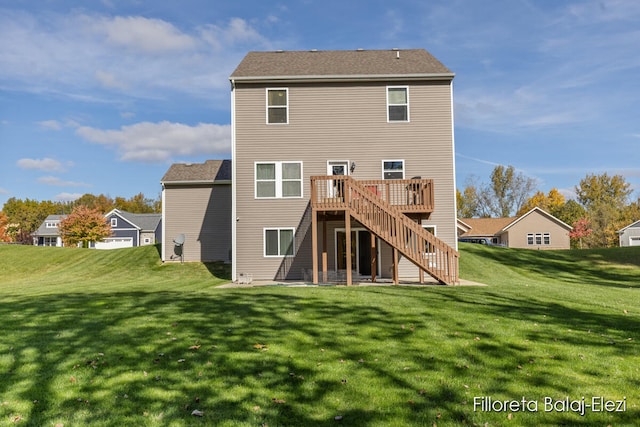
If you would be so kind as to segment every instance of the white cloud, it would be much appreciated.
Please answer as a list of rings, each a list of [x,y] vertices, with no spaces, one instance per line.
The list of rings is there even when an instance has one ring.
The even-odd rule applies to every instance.
[[[61,123],[56,120],[45,120],[47,121],[42,121],[38,122],[39,125],[44,128],[52,130],[59,130],[63,129]]]
[[[97,70],[95,74],[97,80],[100,84],[106,88],[122,89],[126,89],[127,85],[123,82],[118,80],[118,79],[114,74],[101,70]]]
[[[68,202],[73,201],[81,197],[84,194],[78,193],[74,193],[62,192],[64,193],[60,193],[53,198],[57,201]]]
[[[149,53],[158,53],[170,51],[179,51],[192,49],[196,44],[196,40],[192,37],[179,31],[176,27],[166,21],[136,16],[124,17],[117,17],[102,20],[102,30],[106,32],[106,37],[108,42],[134,50]]]
[[[90,102],[112,102],[114,95],[126,94],[127,98],[157,99],[171,95],[169,91],[207,99],[228,97],[228,77],[247,50],[268,49],[270,42],[258,29],[243,19],[233,18],[221,25],[195,26],[180,29],[167,21],[136,16],[127,17],[83,14],[74,11],[67,14],[45,12],[33,13],[3,9],[0,18],[0,87],[36,93],[49,93]]]
[[[54,176],[44,176],[37,179],[38,182],[42,184],[53,186],[70,187],[88,187],[91,185],[84,183],[72,181],[66,181]]]
[[[67,162],[64,164],[57,160],[51,158],[35,159],[27,158],[23,158],[16,162],[17,166],[23,169],[36,170],[51,172],[64,172],[67,166],[71,166],[74,164],[71,162]]]
[[[122,161],[138,161],[151,163],[168,161],[177,156],[193,156],[197,155],[230,156],[230,125],[209,124],[201,123],[195,126],[164,121],[157,123],[143,122],[128,126],[124,126],[117,130],[105,130],[88,127],[81,127],[77,129],[77,134],[88,141],[114,148],[119,154]]]

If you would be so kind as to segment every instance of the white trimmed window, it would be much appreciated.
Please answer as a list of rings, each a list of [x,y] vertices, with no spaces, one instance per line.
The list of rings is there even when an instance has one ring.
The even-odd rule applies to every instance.
[[[257,162],[255,165],[255,198],[300,198],[303,196],[302,189],[302,162]]]
[[[266,119],[268,124],[288,124],[288,88],[272,88],[274,89],[266,88],[267,97]]]
[[[409,89],[405,86],[389,86],[387,89],[387,104],[388,122],[409,122]]]
[[[404,179],[404,160],[383,160],[382,165],[383,179]]]
[[[294,228],[264,228],[264,257],[275,257],[294,256]]]
[[[117,218],[113,217],[112,219],[111,217],[111,227],[117,227]]]
[[[56,222],[46,222],[46,228],[58,228],[58,223]]]
[[[527,236],[527,244],[530,245],[550,245],[550,233],[528,233]]]

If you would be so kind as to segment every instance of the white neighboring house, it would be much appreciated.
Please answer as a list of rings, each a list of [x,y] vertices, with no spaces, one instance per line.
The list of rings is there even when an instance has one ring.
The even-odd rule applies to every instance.
[[[617,231],[619,235],[619,244],[621,247],[634,246],[640,246],[640,220],[639,220]]]

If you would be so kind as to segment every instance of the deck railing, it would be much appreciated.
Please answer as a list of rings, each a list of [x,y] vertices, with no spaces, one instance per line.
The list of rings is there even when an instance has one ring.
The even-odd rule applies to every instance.
[[[357,181],[349,176],[339,177],[328,177],[316,176],[311,178],[312,196],[311,207],[318,210],[323,209],[348,210],[349,215],[401,253],[412,262],[437,280],[447,284],[454,284],[458,282],[458,252],[436,237],[403,213],[408,205],[394,205],[390,203],[369,187],[373,181]],[[388,192],[391,201],[392,192]]]
[[[408,213],[429,213],[434,211],[434,196],[433,181],[429,179],[403,179],[399,180],[358,180],[357,182],[388,204],[395,206],[403,212]],[[312,203],[317,210],[341,210],[346,207],[343,194],[346,187],[345,182],[348,177],[342,176],[312,176],[311,181],[311,187]]]

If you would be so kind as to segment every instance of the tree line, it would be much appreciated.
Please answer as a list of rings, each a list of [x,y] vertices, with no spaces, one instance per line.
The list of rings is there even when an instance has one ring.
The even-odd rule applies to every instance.
[[[527,177],[513,167],[499,165],[494,168],[488,182],[481,182],[475,177],[469,179],[462,191],[456,190],[458,218],[479,218],[520,216],[537,206],[574,228],[570,234],[572,247],[585,248],[608,247],[618,246],[619,242],[617,231],[640,219],[640,196],[632,202],[631,197],[632,190],[630,185],[622,175],[588,174],[574,187],[576,199],[567,200],[555,187],[546,194],[536,189],[536,183],[534,179]]]
[[[113,198],[104,194],[96,195],[87,193],[75,200],[70,202],[39,201],[31,199],[19,199],[12,197],[6,201],[0,213],[0,242],[13,242],[29,244],[32,242],[32,235],[47,217],[54,214],[69,215],[78,207],[83,207],[98,212],[103,215],[114,209],[135,213],[161,213],[161,201],[159,197],[155,199],[146,197],[142,192],[129,198],[119,197]]]

